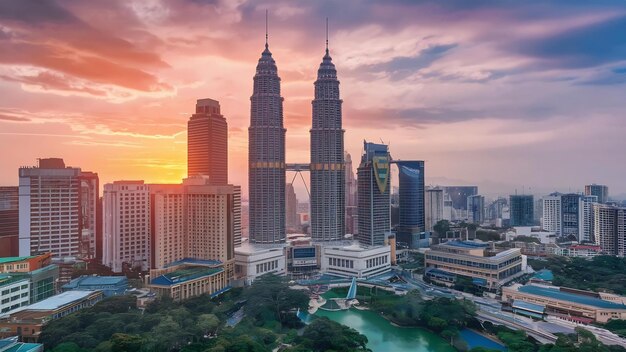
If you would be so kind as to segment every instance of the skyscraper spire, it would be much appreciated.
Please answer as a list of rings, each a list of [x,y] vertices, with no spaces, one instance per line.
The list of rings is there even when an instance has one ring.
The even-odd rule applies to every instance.
[[[328,18],[326,18],[326,54],[330,53],[329,52],[328,37]]]
[[[265,47],[267,50],[268,46],[268,10],[266,9],[265,27]]]

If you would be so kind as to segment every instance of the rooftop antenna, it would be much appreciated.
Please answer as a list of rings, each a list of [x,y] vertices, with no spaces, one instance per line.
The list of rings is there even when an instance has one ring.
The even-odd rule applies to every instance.
[[[268,11],[266,8],[265,29],[265,37],[266,41],[265,43],[266,49],[268,46]]]
[[[328,39],[328,16],[326,19],[326,53],[330,52],[329,51],[328,42],[329,42]]]

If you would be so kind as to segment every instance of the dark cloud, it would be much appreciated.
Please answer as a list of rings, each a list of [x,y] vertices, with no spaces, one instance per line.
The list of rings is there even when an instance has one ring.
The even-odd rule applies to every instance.
[[[626,84],[626,68],[615,68],[608,70],[603,70],[597,73],[592,76],[576,82],[577,85],[613,85]]]
[[[516,46],[509,49],[547,61],[541,65],[563,68],[586,68],[617,61],[623,61],[626,57],[626,16],[624,16],[553,35],[549,35],[541,39],[511,43]]]
[[[449,51],[458,46],[455,44],[446,44],[444,45],[434,45],[420,51],[418,55],[410,57],[395,57],[386,62],[382,63],[360,66],[354,70],[358,73],[365,74],[386,73],[393,80],[400,80],[423,69],[428,67],[434,62],[445,55]]]
[[[464,121],[491,118],[534,121],[547,119],[556,115],[558,111],[557,107],[536,104],[519,108],[503,108],[494,107],[481,110],[461,108],[446,108],[432,107],[396,109],[391,108],[369,109],[359,109],[347,107],[344,114],[344,123],[349,126],[356,127],[367,126],[371,128],[388,128],[393,127],[422,128],[427,125],[453,123]]]
[[[15,116],[7,115],[0,113],[0,120],[18,122],[26,122],[30,121],[30,119],[25,117]]]
[[[344,115],[344,124],[357,127],[366,126],[371,128],[390,127],[403,127],[420,128],[428,124],[433,124],[454,122],[484,117],[482,112],[467,110],[459,110],[447,108],[419,108],[397,109],[386,108],[374,109],[362,109],[346,108]]]
[[[64,23],[77,21],[77,19],[73,14],[62,7],[56,1],[48,0],[30,0],[26,1],[20,0],[2,0],[0,3],[0,19],[4,20],[25,22],[31,25],[38,25],[44,22],[55,22]]]

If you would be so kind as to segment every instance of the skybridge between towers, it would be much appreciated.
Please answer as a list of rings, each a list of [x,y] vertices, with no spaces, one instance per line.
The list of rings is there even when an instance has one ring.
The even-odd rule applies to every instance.
[[[286,171],[291,171],[295,172],[294,176],[291,181],[292,185],[294,181],[297,176],[300,175],[301,179],[310,198],[311,195],[307,185],[302,174],[302,172],[310,171],[310,164],[308,163],[286,163]]]

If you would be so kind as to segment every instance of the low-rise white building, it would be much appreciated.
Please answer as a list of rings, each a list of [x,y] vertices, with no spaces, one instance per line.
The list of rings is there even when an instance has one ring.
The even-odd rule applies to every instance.
[[[284,275],[286,272],[286,267],[285,244],[279,245],[254,245],[246,241],[239,247],[235,248],[235,279],[244,285],[249,285],[259,276],[269,273],[273,273],[277,275]]]
[[[542,230],[540,227],[532,226],[519,226],[512,229],[505,234],[507,241],[512,241],[518,236],[523,236],[535,238],[539,240],[543,244],[552,244],[556,243],[556,232],[546,231]]]
[[[28,278],[23,276],[16,276],[9,274],[0,274],[0,314],[6,313],[27,305],[30,303],[30,282]]]
[[[347,277],[367,278],[390,271],[391,267],[391,246],[385,246],[366,247],[359,244],[356,241],[351,243],[330,245],[323,245],[321,250],[320,267],[321,272],[338,276]]]

